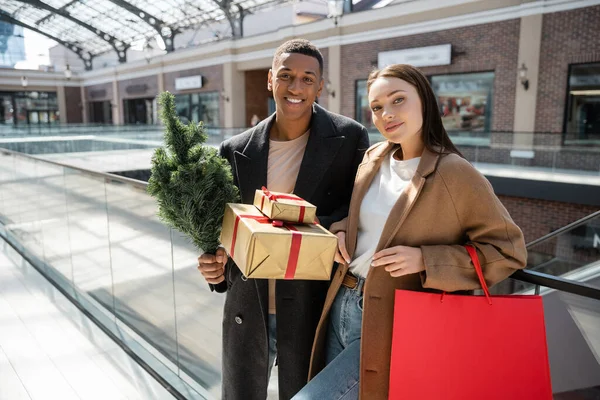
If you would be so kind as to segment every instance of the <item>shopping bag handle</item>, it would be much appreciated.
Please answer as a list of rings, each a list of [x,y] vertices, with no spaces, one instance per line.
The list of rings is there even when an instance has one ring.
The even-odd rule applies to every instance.
[[[479,260],[476,250],[475,246],[468,244],[464,245],[472,261],[479,279],[481,286],[490,305],[492,304],[491,298],[487,284],[485,281],[481,266]]]

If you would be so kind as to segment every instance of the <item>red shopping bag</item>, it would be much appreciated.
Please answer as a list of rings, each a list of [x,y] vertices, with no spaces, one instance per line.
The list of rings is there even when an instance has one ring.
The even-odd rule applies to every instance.
[[[408,400],[482,400],[525,400],[552,399],[551,381],[548,359],[542,300],[540,296],[490,296],[474,247],[465,246],[469,252],[486,296],[470,296],[426,293],[401,290],[396,291],[395,301],[389,399]]]

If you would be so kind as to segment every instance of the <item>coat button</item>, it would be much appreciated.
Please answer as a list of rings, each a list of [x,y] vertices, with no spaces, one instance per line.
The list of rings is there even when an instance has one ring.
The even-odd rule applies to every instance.
[[[241,317],[240,316],[236,316],[235,318],[235,322],[238,324],[242,324],[243,321]]]

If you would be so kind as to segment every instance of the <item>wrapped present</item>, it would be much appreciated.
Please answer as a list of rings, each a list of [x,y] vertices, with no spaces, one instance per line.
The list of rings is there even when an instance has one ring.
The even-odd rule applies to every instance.
[[[256,190],[254,204],[263,214],[272,219],[295,223],[312,224],[316,218],[316,207],[298,196],[292,194],[288,194],[275,192],[271,192],[263,186],[262,190]]]
[[[221,243],[244,275],[249,278],[288,279],[329,280],[337,247],[337,237],[317,224],[296,225],[272,220],[265,216],[253,205],[228,203],[226,207],[221,234]]]

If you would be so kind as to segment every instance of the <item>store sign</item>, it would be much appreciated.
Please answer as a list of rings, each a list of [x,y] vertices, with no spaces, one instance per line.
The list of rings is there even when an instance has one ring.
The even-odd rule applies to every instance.
[[[91,90],[90,93],[90,97],[92,98],[96,98],[105,97],[107,93],[106,89],[99,89],[97,90]]]
[[[147,92],[148,88],[149,88],[147,84],[133,84],[135,85],[130,85],[126,87],[126,93],[129,94],[142,94]]]
[[[442,65],[447,65],[451,64],[451,44],[444,45],[440,45],[384,52],[378,53],[378,68],[383,68],[388,65],[393,64],[408,64],[417,67],[435,66]]]
[[[202,87],[203,83],[201,74],[196,76],[193,76],[178,78],[175,79],[175,89],[179,91],[180,90],[198,89]]]

